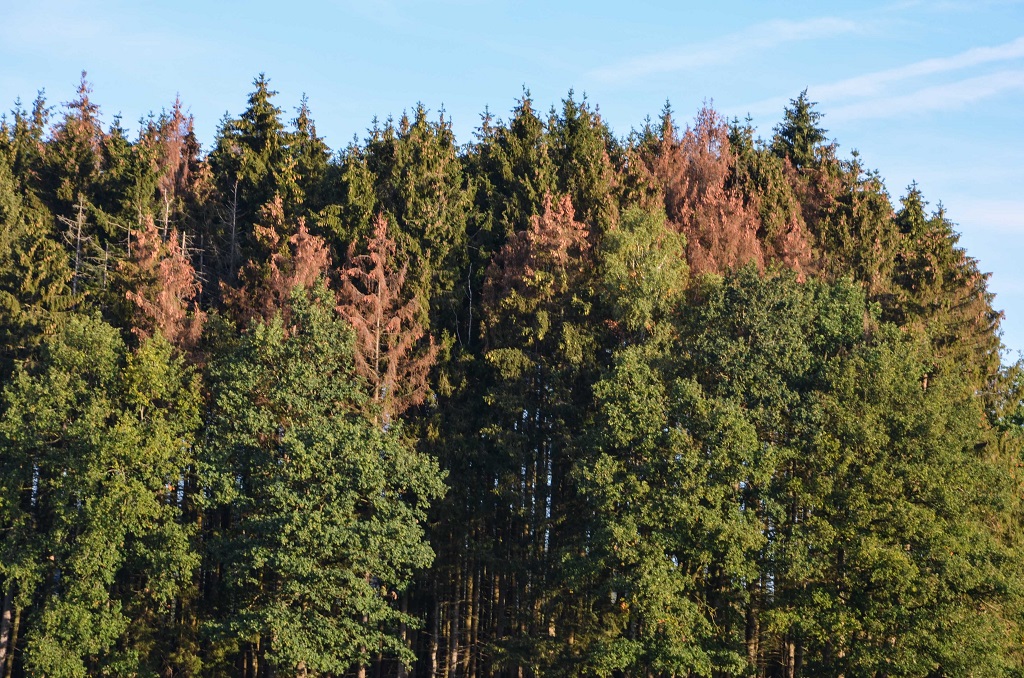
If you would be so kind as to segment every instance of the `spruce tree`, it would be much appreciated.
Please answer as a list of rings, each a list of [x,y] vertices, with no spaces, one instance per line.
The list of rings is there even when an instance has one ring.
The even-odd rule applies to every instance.
[[[790,106],[785,109],[783,121],[774,128],[775,133],[772,143],[772,149],[779,157],[789,159],[796,168],[801,169],[814,167],[820,160],[821,147],[826,140],[826,130],[820,127],[819,123],[823,117],[823,113],[814,109],[817,103],[809,101],[806,88],[794,99],[790,100]]]

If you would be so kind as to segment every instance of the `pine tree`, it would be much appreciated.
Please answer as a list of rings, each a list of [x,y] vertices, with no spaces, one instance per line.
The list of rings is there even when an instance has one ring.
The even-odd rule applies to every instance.
[[[954,356],[962,365],[969,365],[977,384],[987,384],[998,370],[999,356],[998,326],[1001,315],[992,308],[993,295],[986,290],[987,276],[979,271],[977,262],[956,245],[959,238],[941,207],[929,218],[925,213],[926,204],[917,185],[911,185],[894,220],[900,235],[894,270],[895,305],[887,304],[895,320],[901,324],[915,326],[925,332],[941,355]]]
[[[331,152],[322,138],[318,137],[316,127],[311,115],[307,98],[303,95],[297,113],[297,117],[292,121],[293,131],[289,134],[288,145],[288,153],[293,164],[302,204],[300,215],[307,218],[321,211],[326,205],[327,179]]]
[[[376,212],[383,213],[393,224],[398,256],[409,263],[411,275],[410,283],[421,302],[424,313],[432,312],[429,322],[432,329],[450,328],[452,317],[462,313],[462,304],[456,289],[461,283],[460,273],[466,260],[466,215],[468,204],[461,164],[450,123],[441,111],[437,122],[430,121],[426,109],[420,104],[411,118],[403,114],[396,127],[390,120],[381,130],[375,130],[366,145],[366,163],[374,177],[377,202]]]
[[[127,280],[126,298],[135,306],[136,311],[131,330],[143,339],[158,333],[173,345],[182,349],[192,349],[198,342],[206,315],[196,304],[201,286],[182,246],[183,237],[175,230],[170,231],[168,240],[164,243],[152,219],[148,218],[143,228],[134,232],[134,241],[131,259],[121,265],[122,274]]]
[[[70,288],[72,275],[65,252],[51,231],[49,211],[23,193],[5,155],[0,152],[0,375],[8,376],[15,360],[22,359],[49,334],[56,330],[64,313],[77,301]]]
[[[218,195],[219,221],[210,237],[210,244],[216,255],[219,279],[233,282],[242,264],[249,259],[255,238],[253,226],[260,217],[259,210],[277,196],[290,208],[296,204],[293,164],[287,156],[286,134],[280,118],[283,111],[271,102],[277,93],[269,89],[269,80],[261,73],[254,81],[255,90],[250,94],[247,108],[237,119],[226,117],[219,128],[215,145],[208,158]]]
[[[254,226],[256,245],[253,249],[253,258],[246,263],[239,275],[240,283],[239,287],[231,287],[222,282],[222,294],[227,307],[240,325],[247,326],[259,318],[268,323],[278,314],[283,314],[287,325],[291,293],[297,288],[311,288],[316,281],[325,274],[331,264],[324,240],[309,233],[301,217],[294,226],[286,221],[283,202],[278,195],[260,210],[260,222]]]
[[[560,116],[553,113],[548,125],[550,152],[557,178],[557,192],[571,197],[579,220],[587,225],[595,241],[617,223],[618,217],[615,192],[616,178],[610,155],[613,137],[596,110],[592,112],[586,99],[577,104],[571,91],[563,102]]]
[[[595,345],[587,320],[593,302],[589,292],[592,255],[586,227],[577,221],[568,196],[556,202],[548,196],[542,213],[532,218],[529,229],[512,236],[492,262],[484,288],[486,361],[492,373],[484,402],[490,407],[483,434],[494,465],[495,516],[495,565],[506,602],[498,632],[492,640],[497,666],[543,671],[554,659],[559,642],[571,631],[559,626],[559,609],[571,603],[558,564],[564,554],[580,547],[576,540],[582,536],[569,521],[577,507],[570,471],[579,452],[573,435],[583,413],[591,365],[588,360]]]
[[[797,98],[790,101],[790,106],[785,109],[783,122],[776,126],[772,145],[772,149],[779,157],[789,159],[797,169],[813,168],[821,159],[821,153],[827,130],[818,126],[824,114],[814,109],[817,104],[808,100],[806,88]]]
[[[670,113],[666,112],[659,142],[647,159],[654,175],[663,187],[667,217],[687,238],[687,257],[691,268],[697,273],[730,271],[752,262],[763,268],[766,256],[757,235],[760,225],[758,215],[745,201],[741,192],[732,182],[734,159],[730,149],[727,126],[712,109],[705,107],[699,112],[693,127],[688,129],[678,141]]]

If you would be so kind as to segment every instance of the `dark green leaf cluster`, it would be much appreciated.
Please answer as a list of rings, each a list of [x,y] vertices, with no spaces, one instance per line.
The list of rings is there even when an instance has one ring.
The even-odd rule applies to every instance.
[[[422,107],[373,127],[335,155],[319,136],[305,96],[288,123],[267,78],[260,74],[241,115],[224,117],[210,152],[203,152],[181,102],[141,121],[135,139],[117,119],[106,128],[84,77],[75,99],[55,115],[41,95],[27,111],[19,103],[0,126],[0,666],[2,676],[427,676],[431,678],[919,676],[1016,676],[1024,673],[1024,479],[1024,368],[1000,365],[999,319],[978,264],[965,253],[942,205],[932,214],[915,184],[895,206],[877,172],[866,171],[858,155],[841,160],[806,92],[791,102],[770,140],[706,107],[682,130],[669,110],[625,139],[616,138],[591,103],[572,94],[543,116],[525,90],[505,121],[485,112],[472,142],[458,146],[447,117]]]

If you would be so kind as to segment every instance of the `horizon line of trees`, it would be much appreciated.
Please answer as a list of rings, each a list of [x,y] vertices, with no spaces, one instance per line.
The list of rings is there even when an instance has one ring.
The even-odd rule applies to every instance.
[[[319,136],[306,98],[288,123],[261,73],[242,113],[222,120],[211,150],[203,152],[182,102],[145,119],[133,138],[117,119],[105,127],[84,74],[75,99],[56,111],[41,97],[0,121],[0,670],[4,677],[152,676],[521,678],[560,677],[1018,676],[1024,674],[1023,371],[1000,362],[999,314],[978,263],[964,252],[941,204],[933,212],[915,184],[894,205],[880,175],[838,152],[806,91],[790,102],[770,140],[705,106],[682,128],[669,108],[624,138],[616,137],[587,100],[570,95],[544,116],[525,90],[506,120],[485,113],[471,141],[457,144],[448,120],[423,109],[372,125],[365,139],[333,152]]]

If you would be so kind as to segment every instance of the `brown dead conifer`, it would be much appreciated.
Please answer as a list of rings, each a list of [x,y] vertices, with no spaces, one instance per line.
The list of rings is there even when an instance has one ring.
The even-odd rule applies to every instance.
[[[544,199],[542,214],[531,216],[529,229],[513,234],[494,258],[487,271],[484,289],[484,302],[490,318],[487,324],[491,342],[504,343],[493,335],[499,326],[511,324],[512,331],[529,332],[530,323],[524,317],[537,310],[538,306],[566,294],[583,272],[586,260],[583,255],[590,249],[587,225],[576,221],[574,208],[569,197],[565,196],[555,203],[549,193]]]
[[[156,129],[155,141],[156,145],[158,174],[157,190],[161,200],[162,213],[161,215],[162,229],[165,239],[169,229],[170,217],[176,201],[187,191],[191,172],[191,160],[198,151],[193,132],[193,119],[183,112],[180,98],[176,98],[170,114],[162,116]]]
[[[256,317],[268,323],[278,313],[282,314],[286,327],[289,320],[289,302],[293,290],[299,287],[311,288],[330,266],[330,255],[323,239],[308,232],[304,219],[298,219],[292,235],[285,237],[292,229],[286,220],[280,195],[260,209],[260,223],[253,228],[259,248],[264,254],[262,258],[250,260],[239,273],[240,286],[235,289],[222,283],[225,303],[240,323],[247,326]]]
[[[126,298],[133,303],[136,309],[133,332],[144,339],[159,331],[172,344],[184,350],[192,349],[198,341],[206,314],[199,309],[195,300],[201,290],[201,285],[181,243],[181,236],[173,229],[166,243],[161,237],[152,219],[148,216],[139,230],[132,232],[133,241],[130,261],[122,266],[132,287],[126,293]]]
[[[587,226],[576,220],[572,202],[567,195],[555,204],[550,194],[544,197],[544,213],[529,217],[529,228],[518,232],[511,237],[488,267],[483,291],[484,301],[489,308],[498,309],[502,299],[513,292],[524,295],[528,288],[543,285],[550,286],[549,293],[560,294],[567,290],[571,277],[557,276],[553,273],[568,266],[574,258],[581,261],[579,255],[590,248]],[[548,273],[538,278],[538,272]],[[536,296],[536,290],[529,296]]]
[[[762,246],[757,237],[760,221],[757,211],[746,203],[741,191],[729,185],[734,160],[729,144],[727,125],[712,108],[705,106],[698,114],[694,124],[678,141],[669,125],[652,161],[652,170],[664,187],[667,216],[674,226],[686,236],[689,264],[695,272],[726,272],[753,261],[759,268],[764,266],[765,258]]]
[[[354,246],[350,245],[347,265],[341,275],[338,310],[351,324],[355,332],[355,359],[357,372],[367,380],[373,391],[373,400],[379,404],[384,422],[425,401],[429,391],[428,374],[436,359],[438,347],[417,320],[420,308],[416,298],[409,298],[405,286],[408,264],[397,270],[394,266],[396,244],[387,234],[387,220],[379,214],[375,219],[373,235],[368,241],[366,254],[356,255]]]

